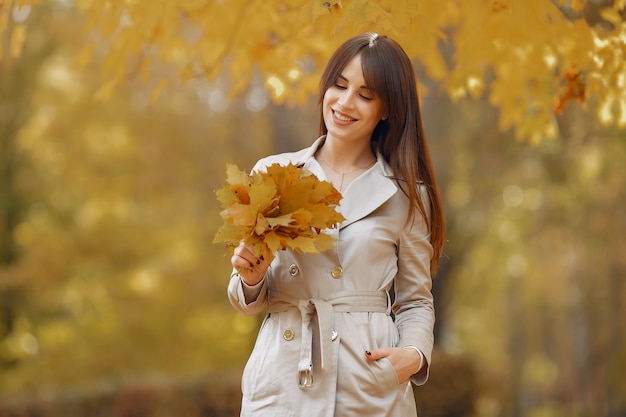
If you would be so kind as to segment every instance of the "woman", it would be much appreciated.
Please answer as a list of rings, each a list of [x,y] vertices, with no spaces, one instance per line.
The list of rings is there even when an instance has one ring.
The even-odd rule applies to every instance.
[[[309,148],[296,152],[271,156],[260,160],[252,170],[262,170],[273,163],[302,165],[322,180],[331,181],[342,194],[339,210],[346,219],[336,228],[328,231],[338,239],[335,249],[314,255],[279,250],[271,265],[255,257],[251,247],[241,244],[231,258],[233,269],[228,289],[229,299],[236,310],[249,316],[268,310],[242,378],[242,416],[416,416],[416,409],[410,381],[418,385],[427,380],[433,344],[434,313],[431,283],[443,247],[444,225],[441,199],[432,168],[422,128],[413,67],[408,57],[397,43],[387,37],[366,33],[348,40],[332,55],[320,83],[321,135]]]

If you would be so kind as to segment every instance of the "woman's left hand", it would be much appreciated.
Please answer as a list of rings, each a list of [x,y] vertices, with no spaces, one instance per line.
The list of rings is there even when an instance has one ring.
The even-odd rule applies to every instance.
[[[388,347],[365,352],[365,355],[368,360],[375,361],[384,357],[388,358],[395,370],[400,383],[404,383],[421,368],[421,355],[414,349],[410,348],[406,348]]]

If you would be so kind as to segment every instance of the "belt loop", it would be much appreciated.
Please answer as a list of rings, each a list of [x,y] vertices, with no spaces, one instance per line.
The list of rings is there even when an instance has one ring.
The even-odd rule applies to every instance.
[[[386,314],[389,315],[391,314],[392,306],[391,296],[388,289],[387,291],[386,289],[385,293],[387,297],[387,303]]]

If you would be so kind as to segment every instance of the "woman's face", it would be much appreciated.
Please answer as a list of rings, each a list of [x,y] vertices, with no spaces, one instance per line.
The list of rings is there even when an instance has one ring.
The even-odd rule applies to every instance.
[[[328,132],[326,137],[350,141],[369,141],[373,131],[385,113],[383,102],[368,87],[365,83],[361,65],[361,58],[360,53],[350,60],[334,83],[325,91],[322,108],[324,121]]]

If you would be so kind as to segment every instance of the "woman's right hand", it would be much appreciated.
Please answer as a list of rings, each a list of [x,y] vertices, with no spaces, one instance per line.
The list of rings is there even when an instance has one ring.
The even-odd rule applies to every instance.
[[[236,269],[243,280],[247,285],[252,286],[256,285],[262,280],[266,273],[269,265],[265,260],[255,257],[253,246],[247,245],[242,241],[237,248],[235,248],[233,256],[231,258],[231,263],[234,269]]]

